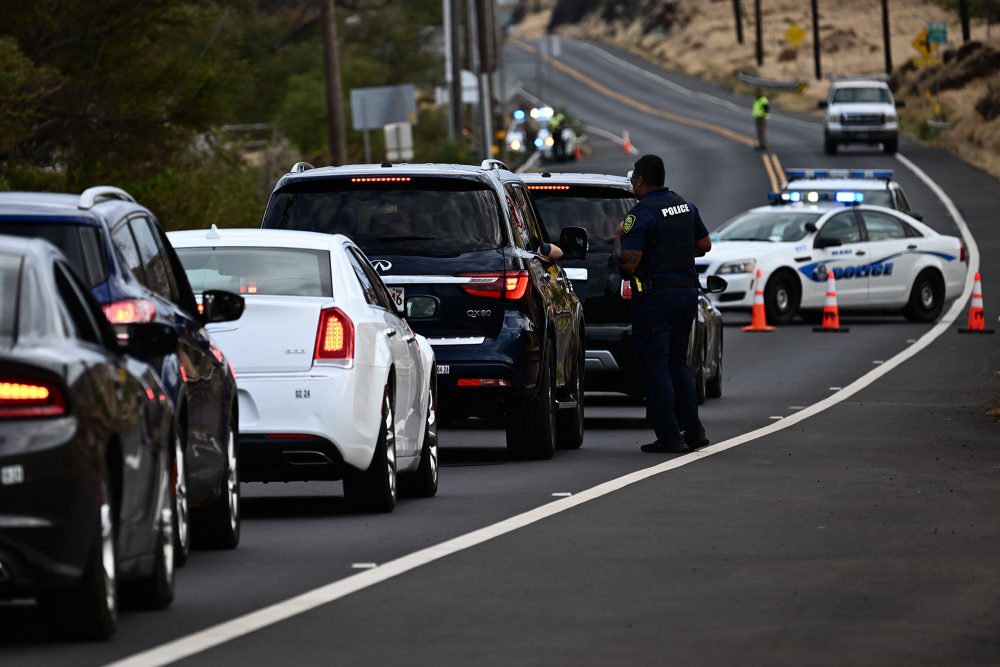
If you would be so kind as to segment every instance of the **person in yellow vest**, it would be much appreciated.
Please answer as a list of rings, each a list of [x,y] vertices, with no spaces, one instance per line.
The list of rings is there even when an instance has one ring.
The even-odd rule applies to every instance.
[[[766,124],[768,117],[769,107],[769,103],[768,99],[760,88],[755,89],[755,99],[752,109],[752,114],[756,128],[757,138],[756,150],[767,150],[766,131]]]

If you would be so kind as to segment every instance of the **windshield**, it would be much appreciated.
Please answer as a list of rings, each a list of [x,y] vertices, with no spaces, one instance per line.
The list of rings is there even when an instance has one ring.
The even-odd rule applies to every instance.
[[[836,104],[845,103],[882,103],[891,104],[892,100],[891,95],[888,89],[881,87],[860,87],[856,88],[839,88],[834,91],[832,102]]]
[[[369,255],[453,256],[470,251],[499,248],[501,244],[500,211],[495,193],[479,182],[465,179],[403,177],[405,185],[395,182],[362,182],[358,179],[318,180],[294,183],[272,196],[262,227],[347,235]]]
[[[220,289],[247,295],[274,295],[332,297],[330,258],[328,251],[284,248],[236,247],[214,248],[175,248],[193,290],[197,295],[209,289]]]
[[[822,214],[817,212],[797,211],[781,209],[761,211],[750,211],[733,218],[722,226],[717,233],[717,241],[753,241],[794,242],[802,240],[808,233],[804,225],[810,222],[815,223]]]
[[[529,188],[538,208],[550,239],[558,239],[563,228],[569,226],[583,227],[587,232],[591,250],[610,249],[615,229],[636,202],[632,194],[622,189],[593,187],[571,186],[570,190],[559,190],[537,189],[529,184]]]
[[[0,345],[8,347],[13,343],[15,331],[15,317],[18,299],[21,258],[16,256],[3,254],[0,257]]]
[[[89,225],[11,220],[0,220],[0,233],[27,238],[41,238],[47,240],[61,250],[77,273],[89,287],[93,287],[105,281],[108,276],[106,258],[98,229]]]

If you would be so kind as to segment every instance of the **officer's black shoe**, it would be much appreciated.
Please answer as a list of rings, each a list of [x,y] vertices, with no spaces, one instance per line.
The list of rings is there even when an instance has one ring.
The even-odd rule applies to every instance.
[[[641,446],[641,451],[647,453],[688,453],[690,450],[687,444],[682,440],[670,442],[665,442],[658,440],[657,441],[647,444]]]
[[[708,446],[710,442],[703,428],[697,431],[687,432],[684,433],[684,439],[689,448],[693,450],[703,447]]]

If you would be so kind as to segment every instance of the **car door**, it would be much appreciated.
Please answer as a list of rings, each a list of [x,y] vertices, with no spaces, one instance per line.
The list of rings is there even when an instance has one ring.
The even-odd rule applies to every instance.
[[[847,210],[835,214],[826,220],[820,228],[814,241],[814,257],[817,262],[834,272],[839,307],[863,305],[867,302],[869,285],[869,270],[864,268],[871,261],[868,245],[864,238],[858,217],[854,210]]]
[[[906,226],[899,218],[888,213],[869,209],[858,209],[866,231],[871,254],[869,282],[869,304],[899,305],[905,303],[909,296],[909,290],[915,278],[916,267],[919,256],[919,238],[908,237]]]
[[[411,432],[409,427],[413,418],[414,370],[409,350],[411,346],[407,339],[412,333],[396,315],[392,299],[383,285],[381,292],[378,288],[381,282],[362,253],[354,247],[350,246],[346,248],[346,254],[365,295],[366,300],[371,309],[371,315],[386,339],[395,373],[395,428],[397,456],[412,456],[415,449],[416,436]]]

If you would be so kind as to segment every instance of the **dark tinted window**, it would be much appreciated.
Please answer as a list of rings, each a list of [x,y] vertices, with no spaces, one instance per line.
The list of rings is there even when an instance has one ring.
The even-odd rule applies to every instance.
[[[33,237],[45,239],[60,249],[77,272],[90,288],[105,281],[108,275],[107,259],[101,239],[101,232],[97,227],[79,224],[13,221],[2,220],[0,224],[0,233],[23,237]]]
[[[127,221],[122,221],[112,230],[112,241],[116,248],[120,253],[127,267],[141,282],[145,283],[145,275],[142,268],[142,262],[132,233]]]
[[[820,230],[818,236],[822,238],[831,238],[840,240],[841,244],[857,243],[861,241],[861,233],[856,221],[853,213],[845,212],[834,216],[827,221]]]
[[[870,241],[880,241],[906,238],[907,234],[902,222],[890,215],[874,211],[862,210],[861,215],[866,227]]]
[[[515,245],[519,248],[526,250],[531,249],[531,238],[527,223],[527,219],[524,213],[512,184],[505,184],[505,204],[511,222]]]
[[[569,190],[536,189],[536,186],[528,185],[529,189],[542,218],[550,239],[558,239],[562,228],[569,226],[583,227],[588,232],[588,240],[592,249],[603,247],[610,248],[615,229],[636,202],[632,195],[623,190],[611,188],[569,186]]]
[[[10,346],[14,340],[20,280],[21,257],[9,255],[0,255],[0,345]]]
[[[366,300],[369,304],[376,305],[381,305],[379,297],[370,279],[364,270],[362,265],[363,261],[356,255],[348,250],[347,255],[349,263],[350,263],[364,294]]]
[[[380,306],[392,312],[395,312],[394,302],[387,289],[381,279],[371,266],[367,259],[354,248],[351,248],[347,251],[355,258],[357,262],[356,266],[360,268],[367,278],[367,284],[371,285],[372,292],[376,299],[375,304]]]
[[[525,220],[531,241],[529,250],[538,251],[541,245],[546,239],[546,234],[542,231],[541,222],[537,219],[535,211],[525,189],[521,186],[514,186],[513,189],[517,196],[517,200],[521,205],[521,209],[525,216]]]
[[[772,208],[765,210],[752,210],[742,214],[724,224],[717,233],[717,240],[722,241],[758,241],[791,242],[802,240],[807,235],[806,224],[818,220],[821,214],[816,212],[777,208]]]
[[[353,240],[369,255],[390,254],[401,255],[452,256],[469,251],[501,247],[502,241],[497,196],[482,183],[465,179],[414,178],[401,182],[374,182],[362,181],[358,179],[317,180],[293,184],[272,196],[262,227],[345,234]]]
[[[168,300],[174,300],[172,286],[168,271],[168,265],[158,242],[154,231],[150,226],[149,221],[144,218],[133,218],[130,223],[138,248],[143,268],[145,286]]]
[[[235,247],[203,248],[176,248],[192,288],[197,294],[209,289],[220,289],[242,294],[332,297],[332,284],[329,251],[289,248]]]
[[[76,287],[66,271],[61,266],[55,265],[55,280],[60,300],[71,320],[76,338],[96,345],[102,345],[102,337],[95,319],[90,311],[84,296]]]

